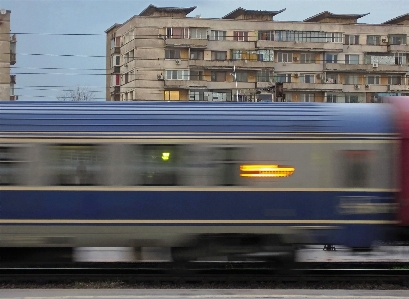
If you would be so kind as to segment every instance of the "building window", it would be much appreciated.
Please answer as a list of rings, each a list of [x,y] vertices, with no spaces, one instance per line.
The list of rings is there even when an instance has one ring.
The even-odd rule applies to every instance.
[[[337,96],[334,94],[328,94],[326,97],[326,102],[329,103],[337,103]]]
[[[388,85],[400,85],[402,81],[400,76],[388,76]]]
[[[129,74],[127,73],[125,73],[125,83],[126,85],[129,81]]]
[[[401,65],[406,64],[406,54],[402,53],[395,53],[394,56],[395,60],[395,64],[397,65]]]
[[[311,63],[315,63],[315,54],[313,53],[302,53],[300,58],[300,63],[304,64]]]
[[[189,38],[189,28],[173,27],[166,29],[166,37],[170,39],[185,39]]]
[[[180,56],[180,49],[166,49],[165,52],[165,59],[178,59],[182,58]]]
[[[338,81],[338,74],[335,74],[327,73],[325,82],[327,83],[331,83],[336,84]]]
[[[359,45],[359,35],[345,35],[345,39],[344,44],[347,45]]]
[[[344,35],[340,32],[330,32],[326,33],[326,42],[337,43],[342,43],[342,35]]]
[[[257,73],[257,82],[269,82],[273,79],[272,76],[272,71],[268,70],[259,70]]]
[[[359,55],[357,54],[346,54],[345,57],[345,64],[359,64]]]
[[[406,44],[407,35],[389,35],[388,38],[389,36],[388,42],[389,40],[389,44],[396,45],[401,45]]]
[[[190,90],[189,93],[189,100],[192,101],[204,101],[204,91]]]
[[[300,79],[300,83],[313,83],[315,82],[315,78],[314,74],[303,74]]]
[[[315,100],[315,95],[311,93],[306,93],[308,94],[300,94],[300,101],[303,102],[314,102]]]
[[[291,57],[293,56],[292,53],[279,52],[277,56],[278,56],[278,62],[292,62],[293,58]]]
[[[166,70],[166,80],[189,80],[189,70]]]
[[[193,39],[207,39],[207,29],[205,28],[190,28],[190,38]]]
[[[380,83],[380,76],[375,76],[369,75],[371,76],[367,76],[366,79],[366,84],[372,84],[379,85]]]
[[[191,70],[190,73],[190,80],[200,81],[203,80],[203,71],[199,70]]]
[[[227,59],[227,52],[225,51],[212,51],[211,54],[212,60],[214,60],[223,61]]]
[[[226,31],[223,31],[211,30],[211,37],[210,35],[211,40],[226,40]]]
[[[345,98],[345,103],[359,103],[359,96],[357,95],[347,95],[346,93]]]
[[[360,83],[358,83],[358,79],[359,79],[357,75],[345,75],[344,77],[345,83],[343,84],[351,84],[355,85]]]
[[[204,101],[215,101],[219,102],[223,101],[223,102],[227,101],[231,101],[231,92],[219,91],[212,91],[210,92],[204,92]]]
[[[236,81],[239,82],[248,82],[248,76],[247,72],[237,72],[235,73],[236,75]]]
[[[258,40],[263,40],[274,41],[274,31],[259,31],[258,34]]]
[[[260,50],[254,51],[256,50],[231,50],[231,54],[232,60],[240,60],[259,61],[263,61],[267,62],[270,61],[274,61],[274,54],[273,50]]]
[[[248,40],[248,32],[246,31],[234,31],[234,33],[233,40],[236,41],[243,41],[247,42]]]
[[[211,74],[211,81],[216,82],[225,82],[226,80],[226,72],[222,72],[212,71]]]
[[[164,100],[167,101],[179,101],[180,99],[180,92],[178,91],[166,90],[168,91],[164,91]]]
[[[191,50],[190,55],[190,59],[193,60],[203,60],[204,58],[204,51],[202,50]]]
[[[321,42],[321,43],[326,41],[326,33],[321,31],[302,31],[282,30],[278,30],[274,31],[274,40],[276,41],[289,42],[312,42],[317,43]],[[264,31],[267,32],[269,31]]]
[[[275,76],[275,80],[273,81],[278,82],[280,82],[285,83],[283,82],[290,83],[291,83],[291,74],[276,74]]]
[[[368,35],[367,38],[367,45],[380,45],[381,37],[380,35]]]
[[[328,63],[337,63],[337,54],[333,54],[327,53],[325,56],[325,62]]]

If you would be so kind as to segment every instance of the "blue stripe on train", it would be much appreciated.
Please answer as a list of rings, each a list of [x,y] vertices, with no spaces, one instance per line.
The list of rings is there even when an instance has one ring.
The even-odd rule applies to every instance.
[[[152,219],[168,219],[179,220],[183,219],[198,220],[204,219],[215,220],[223,219],[228,220],[265,220],[278,219],[351,220],[394,220],[394,215],[390,208],[394,201],[394,194],[389,192],[325,192],[285,191],[279,192],[257,191],[228,191],[222,192],[210,191],[43,191],[0,191],[1,208],[0,219]]]
[[[67,220],[66,223],[48,225],[68,225],[72,219],[77,220],[152,220],[152,223],[132,224],[121,224],[91,223],[87,225],[188,225],[217,225],[250,225],[333,226],[333,229],[315,230],[315,237],[318,242],[344,245],[354,247],[367,247],[377,240],[384,241],[392,237],[388,226],[365,222],[366,221],[395,221],[393,193],[387,192],[299,192],[233,191],[224,192],[210,191],[106,191],[0,191],[1,208],[0,219]],[[268,224],[228,224],[200,223],[154,224],[155,220],[237,220],[288,220],[292,223]],[[349,225],[348,220],[356,221]],[[304,220],[315,220],[308,223]],[[357,224],[357,220],[365,221]],[[346,221],[341,223],[335,221]]]

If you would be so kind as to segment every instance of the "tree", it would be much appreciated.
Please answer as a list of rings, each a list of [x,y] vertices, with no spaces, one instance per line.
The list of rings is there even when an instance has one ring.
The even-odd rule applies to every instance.
[[[62,94],[58,96],[57,97],[58,100],[63,101],[92,101],[96,98],[94,92],[84,87],[78,87],[74,90],[67,90]]]

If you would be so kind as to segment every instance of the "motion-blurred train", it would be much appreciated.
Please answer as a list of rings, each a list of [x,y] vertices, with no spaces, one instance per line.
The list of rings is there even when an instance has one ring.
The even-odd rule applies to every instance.
[[[174,261],[187,261],[216,256],[269,260],[284,252],[293,258],[293,248],[299,244],[338,244],[357,249],[369,248],[377,242],[393,241],[404,235],[409,224],[409,98],[398,97],[385,104],[269,103],[193,103],[27,102],[0,102],[0,256],[2,260],[21,255],[27,257],[32,253],[45,252],[47,258],[55,250],[71,250],[77,247],[170,247]]]

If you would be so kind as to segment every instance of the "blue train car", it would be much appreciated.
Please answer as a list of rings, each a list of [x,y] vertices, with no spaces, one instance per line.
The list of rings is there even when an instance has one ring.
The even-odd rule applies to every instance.
[[[339,244],[355,248],[369,248],[374,242],[387,240],[397,222],[395,197],[398,189],[399,136],[394,124],[392,108],[386,104],[374,104],[258,103],[138,103],[0,102],[0,202],[0,248],[71,248],[89,246],[126,246],[138,248],[148,246],[171,247],[174,260],[192,260],[201,257],[223,255],[267,258],[294,244]]]

